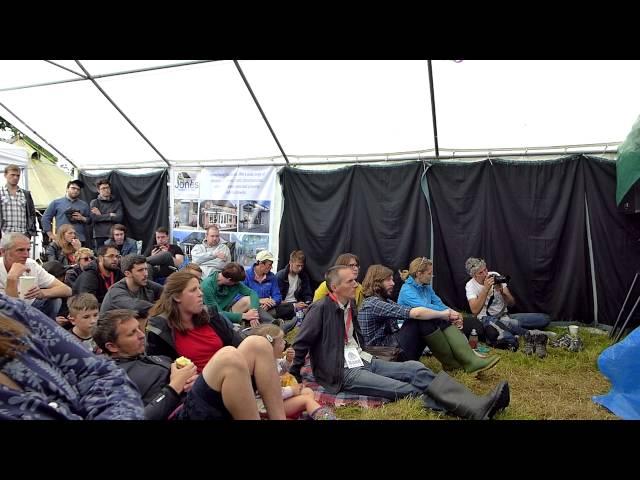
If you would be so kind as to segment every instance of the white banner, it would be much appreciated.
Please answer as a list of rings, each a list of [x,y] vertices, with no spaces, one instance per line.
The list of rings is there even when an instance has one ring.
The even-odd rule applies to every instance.
[[[222,239],[233,244],[234,250],[233,254],[234,260],[246,266],[253,264],[257,252],[271,248],[273,241],[271,227],[273,220],[271,212],[276,181],[276,167],[210,167],[199,169],[177,169],[172,172],[171,204],[172,210],[173,243],[177,244],[189,255],[193,246],[203,241],[207,227],[214,224],[219,227]]]

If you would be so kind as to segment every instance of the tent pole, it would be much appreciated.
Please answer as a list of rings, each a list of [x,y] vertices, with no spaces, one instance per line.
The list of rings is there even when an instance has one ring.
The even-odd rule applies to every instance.
[[[598,327],[598,301],[597,297],[596,276],[593,252],[593,248],[590,224],[590,215],[587,198],[586,191],[585,193],[585,202],[586,224],[587,235],[589,256],[590,265],[592,276],[593,305],[594,309],[594,327]]]
[[[164,156],[147,138],[126,115],[98,84],[95,80],[78,60],[75,61],[88,78],[94,85],[103,95],[125,119],[148,144],[160,157],[170,168],[170,164]]]
[[[287,165],[290,165],[288,158],[284,151],[267,118],[256,97],[238,62],[237,60],[234,60],[234,63],[251,95],[265,122],[275,141],[282,155],[285,160]]]
[[[431,60],[428,60],[428,72],[430,92],[431,104],[433,125],[435,150],[436,160],[439,160],[439,152],[438,141],[437,126],[435,105],[434,90],[433,84],[432,67]]]
[[[0,106],[3,108],[19,121],[31,131],[41,139],[61,156],[68,162],[78,171],[78,168],[70,159],[60,152],[60,150],[49,142],[41,135],[32,128],[25,122],[1,102],[0,101]]]

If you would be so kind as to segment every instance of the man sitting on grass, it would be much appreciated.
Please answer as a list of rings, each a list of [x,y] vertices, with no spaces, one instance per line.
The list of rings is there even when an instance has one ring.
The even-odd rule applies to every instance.
[[[420,397],[427,408],[443,411],[468,419],[490,419],[499,411],[507,407],[510,399],[508,383],[503,381],[488,395],[479,397],[444,372],[436,375],[419,361],[395,362],[386,362],[373,357],[362,350],[364,344],[354,300],[356,291],[356,275],[349,266],[335,266],[328,271],[326,279],[329,296],[311,305],[294,343],[295,356],[290,372],[301,382],[300,371],[305,362],[306,354],[310,354],[312,371],[317,381],[330,393],[335,394],[342,391],[365,395],[382,397],[394,400],[410,396]]]

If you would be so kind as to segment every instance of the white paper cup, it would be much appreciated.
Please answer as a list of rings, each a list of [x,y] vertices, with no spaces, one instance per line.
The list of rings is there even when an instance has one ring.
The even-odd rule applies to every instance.
[[[574,337],[578,335],[578,333],[579,327],[576,325],[571,325],[568,327],[570,335],[574,336]]]
[[[36,277],[32,276],[21,276],[18,280],[18,291],[20,299],[24,299],[26,294],[36,283]]]

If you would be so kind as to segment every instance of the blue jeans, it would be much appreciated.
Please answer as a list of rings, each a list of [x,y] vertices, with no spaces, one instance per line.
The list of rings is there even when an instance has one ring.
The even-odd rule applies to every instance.
[[[51,298],[49,299],[35,299],[31,306],[37,309],[42,312],[54,321],[62,305],[62,298]]]
[[[409,396],[421,397],[436,376],[433,372],[418,361],[392,362],[385,361],[373,358],[371,363],[364,361],[364,366],[350,369],[344,368],[342,391],[364,395],[381,397],[395,400]],[[424,399],[427,406],[435,410],[445,410],[425,394]]]
[[[541,313],[521,313],[517,314],[509,314],[510,318],[518,321],[518,326],[528,330],[535,329],[543,329],[548,326],[551,320],[549,315]]]

